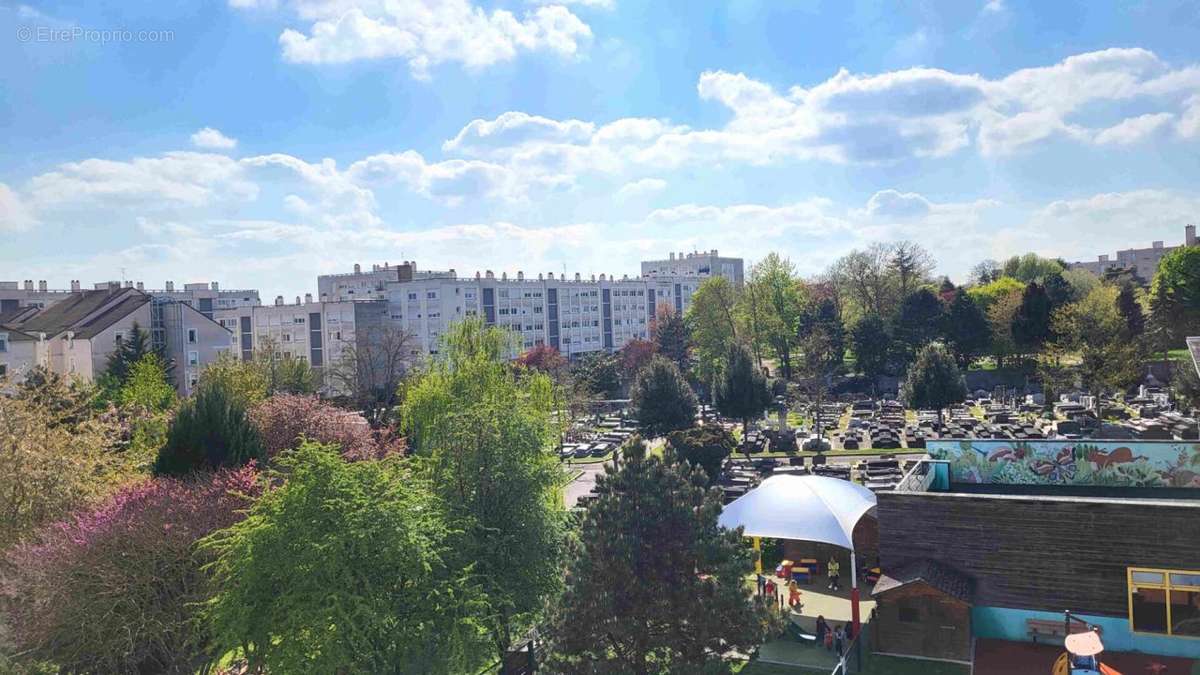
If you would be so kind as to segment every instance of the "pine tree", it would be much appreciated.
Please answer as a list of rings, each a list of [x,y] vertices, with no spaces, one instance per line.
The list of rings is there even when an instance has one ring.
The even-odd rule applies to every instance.
[[[967,369],[973,360],[986,353],[990,340],[990,326],[986,315],[967,292],[958,292],[949,307],[944,319],[942,333],[960,368]]]
[[[753,358],[748,349],[741,345],[733,345],[729,350],[720,375],[717,381],[716,398],[716,407],[724,416],[741,420],[744,437],[748,429],[748,423],[750,419],[761,415],[770,405],[772,401],[771,392],[765,377],[753,364]]]
[[[125,383],[132,367],[148,354],[154,351],[150,344],[149,334],[141,328],[139,324],[134,322],[128,334],[118,340],[115,349],[109,358],[106,367],[106,373],[115,379],[118,386]]]
[[[965,400],[966,390],[963,378],[954,359],[942,344],[932,343],[922,349],[909,369],[901,388],[901,397],[909,407],[921,409],[937,409],[940,421],[943,408]]]
[[[698,673],[719,662],[725,652],[750,650],[764,639],[770,626],[766,608],[754,602],[745,579],[753,568],[753,557],[739,533],[722,529],[716,524],[723,505],[718,490],[706,490],[703,471],[682,467],[668,449],[665,457],[629,458],[618,471],[610,467],[597,479],[596,498],[588,507],[568,567],[565,591],[553,624],[550,671],[577,673]]]
[[[1043,287],[1035,282],[1030,282],[1024,290],[1020,304],[1012,320],[1012,335],[1014,343],[1021,352],[1027,354],[1037,352],[1053,335],[1051,327],[1051,315],[1053,308],[1049,297]]]
[[[659,306],[654,326],[653,339],[658,353],[674,362],[681,372],[686,372],[690,364],[688,326],[681,315],[665,306]]]
[[[697,397],[674,362],[660,355],[655,355],[637,376],[631,389],[631,407],[643,430],[651,437],[662,436],[672,431],[689,428],[694,425],[698,407]]]
[[[1136,339],[1145,333],[1146,321],[1142,307],[1138,301],[1132,284],[1128,283],[1122,285],[1116,300],[1117,308],[1125,322],[1124,331],[1127,338]]]
[[[185,476],[198,471],[207,471],[225,467],[235,467],[244,465],[252,460],[262,461],[265,457],[265,450],[261,440],[247,417],[245,408],[223,387],[209,387],[203,389],[183,404],[170,427],[166,443],[160,450],[154,465],[155,475]]]

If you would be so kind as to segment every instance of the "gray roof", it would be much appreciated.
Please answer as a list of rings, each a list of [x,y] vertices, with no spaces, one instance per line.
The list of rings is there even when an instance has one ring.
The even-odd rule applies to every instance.
[[[970,578],[944,564],[928,559],[920,559],[908,563],[895,570],[890,570],[881,575],[872,592],[875,596],[915,583],[923,583],[944,594],[968,604],[973,604],[974,584]]]
[[[86,339],[93,337],[140,307],[151,302],[152,297],[135,289],[123,288],[108,289],[73,292],[70,297],[54,304],[19,324],[19,330],[30,334],[45,333],[49,336],[72,330],[77,338]]]

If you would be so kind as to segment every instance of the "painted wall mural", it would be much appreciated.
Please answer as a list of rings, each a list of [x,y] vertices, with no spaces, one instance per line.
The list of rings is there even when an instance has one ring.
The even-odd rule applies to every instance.
[[[1200,443],[1160,441],[1125,441],[1063,440],[1026,441],[965,439],[927,441],[927,451],[933,459],[949,460],[952,483],[1049,484],[1125,487],[1175,487],[1200,488]]]

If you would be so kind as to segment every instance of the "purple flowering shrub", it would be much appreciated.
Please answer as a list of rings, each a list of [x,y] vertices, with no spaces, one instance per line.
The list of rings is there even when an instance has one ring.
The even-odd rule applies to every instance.
[[[208,645],[208,634],[197,620],[199,607],[213,592],[204,566],[210,557],[197,549],[196,540],[239,521],[262,488],[254,465],[183,480],[159,478],[126,486],[95,508],[43,528],[7,552],[0,568],[0,605],[11,640],[24,660],[53,662],[65,672],[194,672]]]
[[[392,453],[403,452],[404,439],[386,430],[374,432],[362,416],[323,402],[313,396],[285,394],[277,394],[252,407],[248,416],[264,443],[268,457],[273,457],[281,451],[298,447],[303,437],[321,444],[339,446],[343,457],[350,460],[380,459]]]

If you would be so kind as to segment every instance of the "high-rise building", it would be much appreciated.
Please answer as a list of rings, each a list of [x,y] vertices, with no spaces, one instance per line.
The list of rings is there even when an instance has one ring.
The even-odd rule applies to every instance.
[[[1151,281],[1161,259],[1179,246],[1164,246],[1164,241],[1156,241],[1148,248],[1118,250],[1115,257],[1100,255],[1096,261],[1071,262],[1068,266],[1074,269],[1085,269],[1099,276],[1110,270],[1129,270],[1145,281]],[[1187,224],[1185,228],[1184,246],[1194,246],[1198,245],[1195,225]]]

